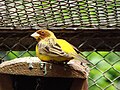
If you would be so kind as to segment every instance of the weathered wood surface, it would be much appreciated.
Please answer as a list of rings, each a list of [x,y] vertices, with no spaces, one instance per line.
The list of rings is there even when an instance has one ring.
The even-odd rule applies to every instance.
[[[87,76],[88,74],[80,72],[77,70],[72,69],[69,65],[62,64],[48,63],[40,61],[37,57],[25,57],[23,58],[19,58],[9,61],[4,62],[0,64],[0,73],[8,74],[19,75],[35,76],[53,77],[58,77],[73,78],[83,78],[83,79],[87,78]],[[30,65],[32,68],[33,69],[29,69]]]

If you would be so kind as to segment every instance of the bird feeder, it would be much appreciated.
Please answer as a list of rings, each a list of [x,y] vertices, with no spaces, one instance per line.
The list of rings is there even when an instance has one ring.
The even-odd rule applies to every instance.
[[[26,57],[24,58],[17,58],[13,60],[7,61],[4,62],[0,64],[0,90],[42,90],[40,89],[45,90],[88,90],[88,85],[87,80],[88,74],[87,70],[85,70],[84,66],[76,67],[78,68],[82,68],[78,70],[70,67],[70,66],[66,64],[52,63],[48,63],[40,61],[37,57]]]

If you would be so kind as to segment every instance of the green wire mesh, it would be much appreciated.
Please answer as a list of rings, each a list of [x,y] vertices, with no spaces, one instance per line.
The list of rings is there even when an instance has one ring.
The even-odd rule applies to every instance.
[[[3,27],[14,27],[18,28],[22,27],[22,28],[26,26],[28,29],[28,25],[30,27],[37,28],[42,26],[47,27],[57,27],[66,28],[72,26],[74,26],[78,28],[111,28],[109,27],[115,28],[119,28],[120,24],[120,20],[119,22],[120,16],[120,1],[118,0],[0,0],[0,21],[1,19],[0,26]]]
[[[120,25],[120,0],[0,0],[0,61],[3,60],[13,59],[15,58],[27,56],[35,56],[34,48],[36,43],[34,39],[30,38],[30,34],[37,29],[46,28],[54,31],[57,37],[66,39],[69,42],[74,45],[80,50],[82,55],[91,62],[92,65],[91,70],[89,77],[89,90],[120,90],[120,47],[120,33],[119,29]]]

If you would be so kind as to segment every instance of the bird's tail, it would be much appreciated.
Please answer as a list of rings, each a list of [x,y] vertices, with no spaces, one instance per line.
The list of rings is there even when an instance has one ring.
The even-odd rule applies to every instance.
[[[84,63],[89,64],[90,64],[89,61],[84,58],[78,54],[76,53],[71,53],[71,56],[75,58],[73,59],[79,60]]]

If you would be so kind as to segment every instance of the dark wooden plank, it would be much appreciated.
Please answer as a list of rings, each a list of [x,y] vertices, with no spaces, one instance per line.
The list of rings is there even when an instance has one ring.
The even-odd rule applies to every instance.
[[[120,51],[120,30],[102,30],[92,29],[94,30],[85,30],[81,29],[83,30],[52,30],[58,38],[62,38],[66,40],[70,43],[77,47],[81,51],[91,51],[95,50],[102,51],[110,51],[114,49],[114,51]],[[29,36],[36,30],[32,30],[28,29],[26,30],[22,30],[16,29],[18,30],[0,30],[0,50],[2,51],[17,50],[21,51],[30,50],[35,50],[35,48],[36,40]]]
[[[0,90],[13,90],[12,81],[10,77],[10,75],[4,74],[0,74]]]
[[[16,81],[18,85],[13,87],[20,88],[22,88],[18,90],[25,90],[29,88],[30,88],[27,84],[25,89],[23,86],[27,83],[31,85],[33,84],[29,82],[33,81],[32,77],[33,78],[36,77],[36,81],[37,80],[40,80],[39,83],[44,82],[44,84],[42,84],[42,87],[46,87],[43,89],[48,90],[48,86],[50,88],[52,88],[52,90],[57,90],[54,88],[58,88],[58,90],[88,90],[88,86],[87,83],[84,82],[87,81],[88,75],[88,73],[82,73],[82,71],[83,69],[86,70],[86,68],[82,68],[81,66],[73,64],[80,70],[73,68],[67,64],[59,63],[49,63],[40,61],[37,57],[26,57],[22,58],[17,58],[10,61],[6,61],[0,64],[0,75],[3,74],[10,76],[12,76],[13,84],[15,85]],[[11,78],[3,77],[4,83],[7,83],[7,79],[8,80]],[[4,86],[3,84],[0,84],[1,86],[1,87],[5,87]],[[77,61],[77,63],[79,64],[80,61]],[[6,89],[0,89],[1,90],[8,90]],[[35,83],[35,79],[34,78],[34,82],[32,83]],[[31,64],[33,66],[30,68]],[[9,84],[10,86],[12,85],[10,84]],[[33,86],[30,87],[33,88]],[[36,84],[39,82],[37,81],[37,83]],[[8,89],[11,90],[13,89]],[[81,67],[82,69],[80,69]],[[1,83],[1,80],[0,81],[0,82]],[[31,88],[30,90],[32,90]],[[27,80],[28,79],[30,80]],[[24,83],[21,83],[22,82]],[[67,84],[64,84],[65,83]],[[1,79],[1,77],[0,78]]]
[[[87,79],[77,79],[75,78],[72,83],[70,90],[88,90],[88,84],[87,81],[88,83]]]

